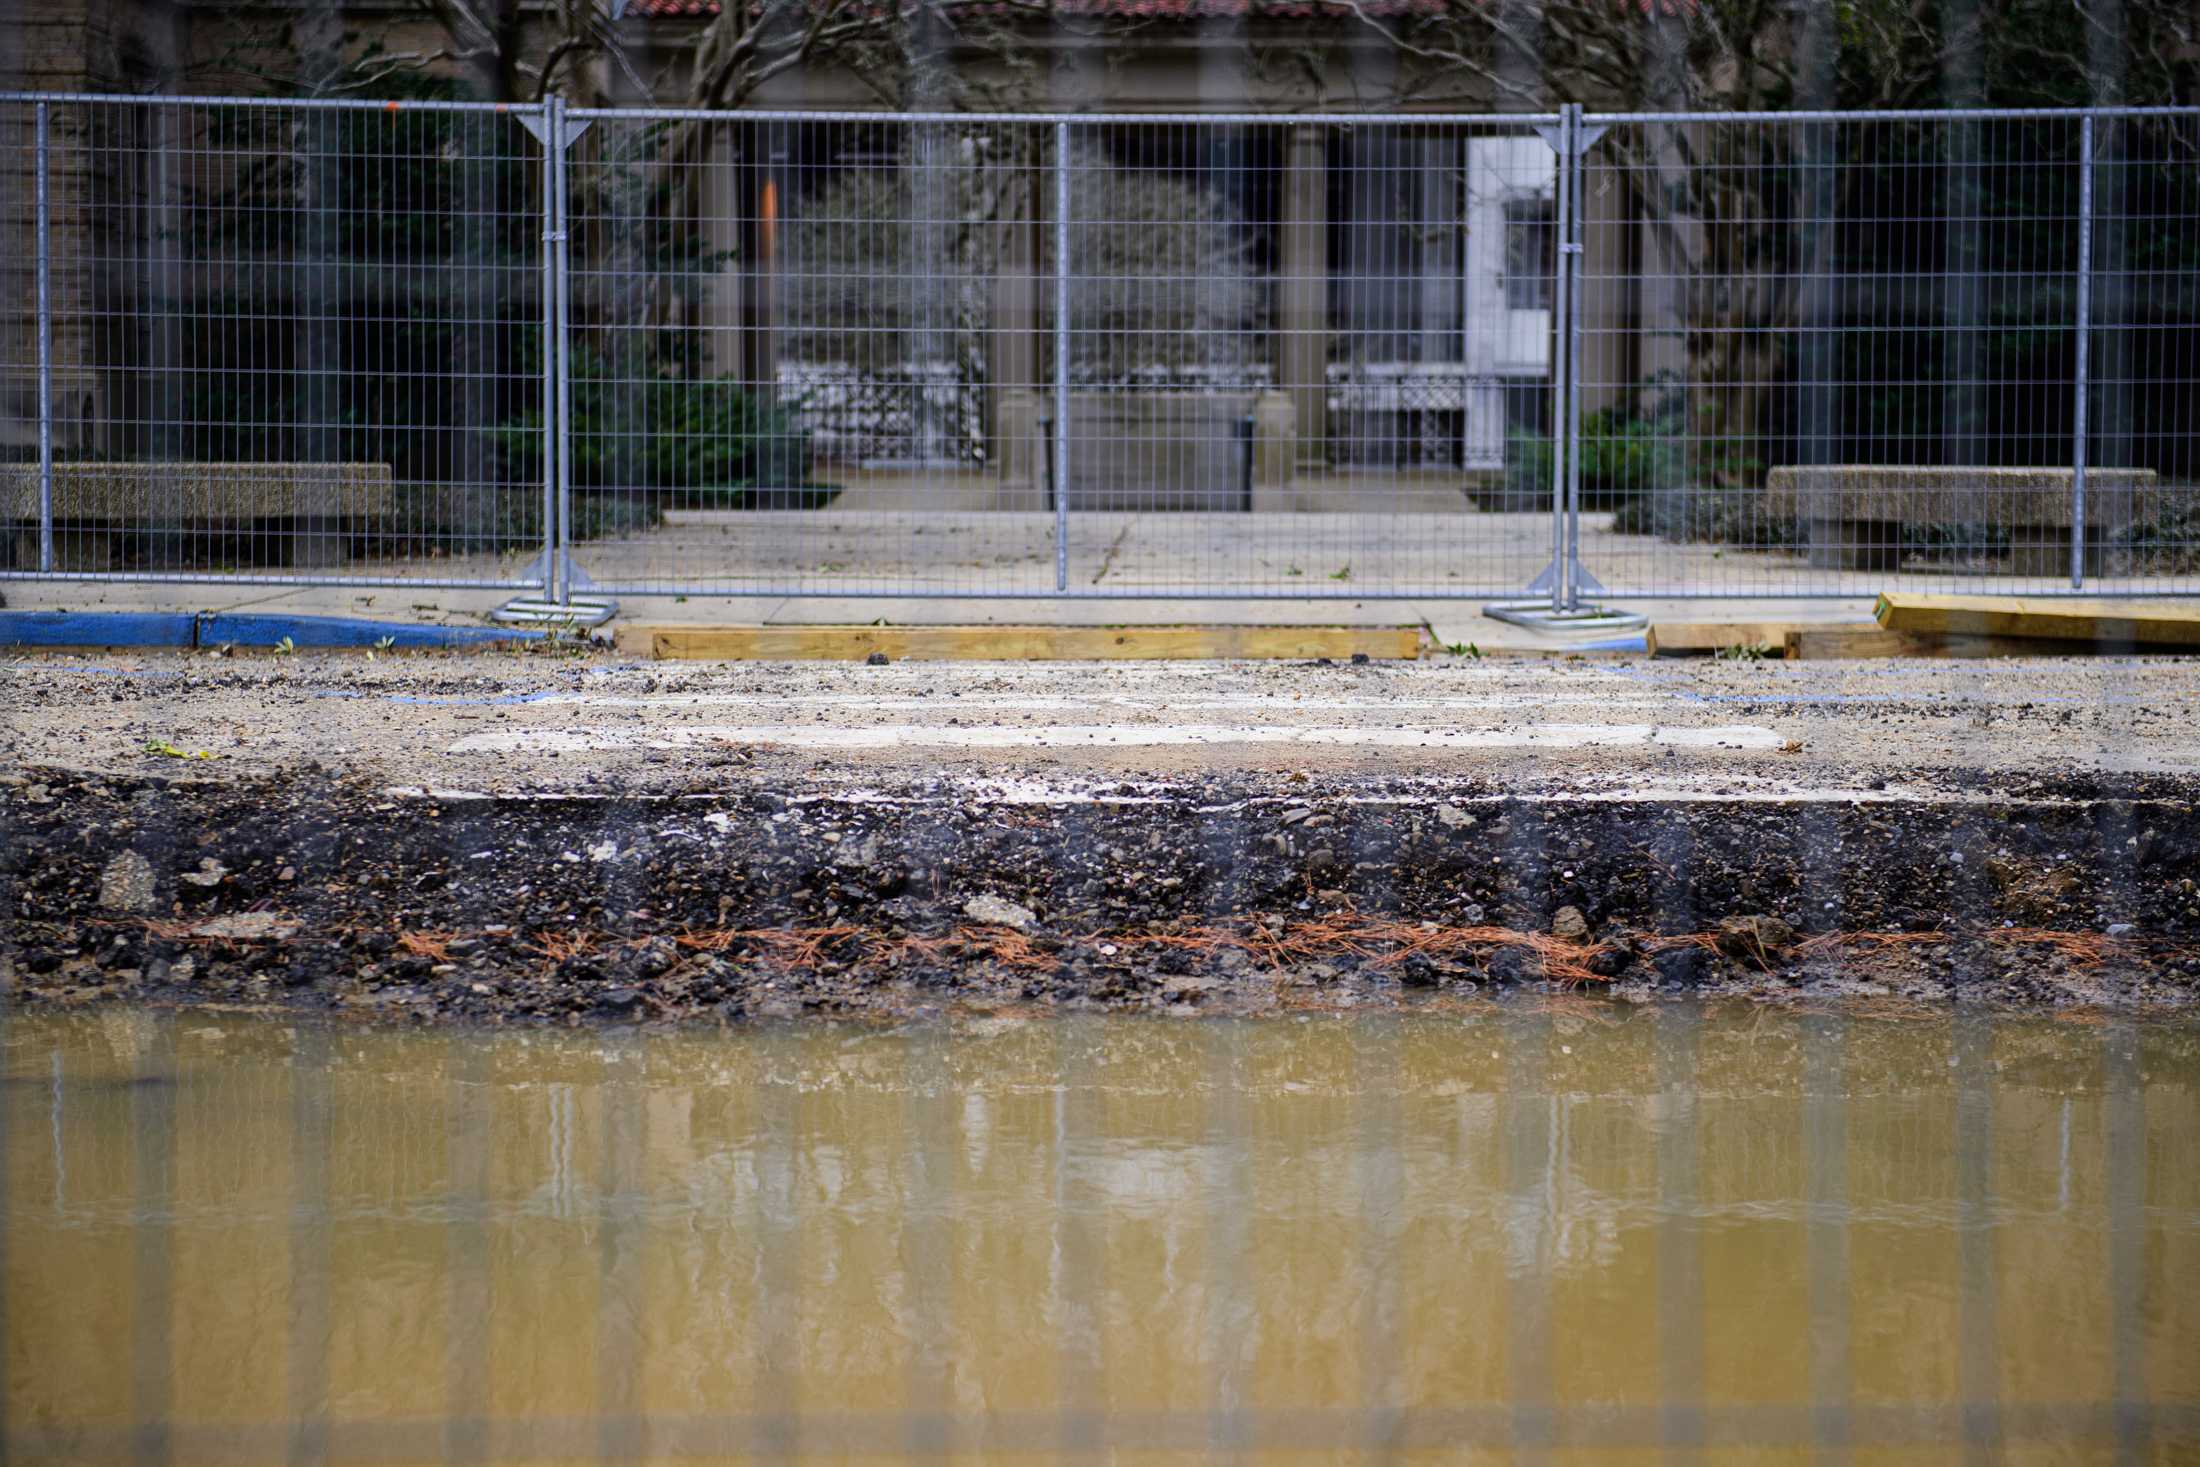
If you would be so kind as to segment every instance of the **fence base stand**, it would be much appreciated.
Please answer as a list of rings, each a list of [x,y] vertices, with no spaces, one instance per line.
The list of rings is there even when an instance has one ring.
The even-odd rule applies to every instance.
[[[1590,605],[1561,609],[1547,600],[1491,603],[1483,608],[1483,614],[1493,619],[1535,630],[1587,632],[1606,631],[1615,632],[1639,630],[1648,627],[1648,617],[1643,614]]]
[[[507,625],[552,626],[583,628],[594,628],[608,622],[617,612],[617,602],[609,598],[576,595],[564,602],[524,597],[508,601],[491,613],[493,620]]]

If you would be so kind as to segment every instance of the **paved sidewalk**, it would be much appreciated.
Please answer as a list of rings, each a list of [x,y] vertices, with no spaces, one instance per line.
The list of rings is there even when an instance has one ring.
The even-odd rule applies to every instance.
[[[1546,514],[1430,512],[1086,513],[1069,518],[1066,597],[1057,593],[1053,515],[1020,510],[862,508],[795,512],[673,511],[650,533],[578,545],[575,564],[593,582],[618,589],[623,619],[744,624],[860,623],[1273,624],[1424,624],[1439,642],[1521,650],[1571,644],[1483,618],[1485,603],[1518,596],[1547,563],[1551,524]],[[2055,589],[1991,574],[1842,572],[1811,568],[1799,557],[1614,533],[1608,514],[1583,516],[1583,563],[1609,586],[1692,590],[1693,597],[1604,596],[1603,601],[1662,620],[1843,622],[1868,618],[1873,596],[1884,590],[2002,592]],[[516,592],[424,586],[11,581],[0,585],[10,606],[25,609],[237,610],[476,622]],[[348,574],[422,581],[510,582],[528,574],[527,555],[355,561]],[[716,589],[759,585],[796,594],[719,596]],[[2151,589],[2103,581],[2100,594]]]
[[[1297,601],[1268,599],[1032,600],[779,596],[717,598],[623,597],[615,625],[654,622],[739,625],[858,625],[881,621],[895,625],[1270,625],[1425,626],[1438,646],[1473,645],[1485,653],[1561,651],[1627,634],[1607,631],[1544,633],[1483,615],[1484,600],[1423,600]],[[191,584],[18,582],[0,587],[10,609],[244,611],[419,621],[440,624],[478,624],[514,593],[400,588],[237,586]],[[1600,599],[1599,604],[1647,615],[1651,621],[1833,624],[1870,622],[1873,597],[1839,599]]]

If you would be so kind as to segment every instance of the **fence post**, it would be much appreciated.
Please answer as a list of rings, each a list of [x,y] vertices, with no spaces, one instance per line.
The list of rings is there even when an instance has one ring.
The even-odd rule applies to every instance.
[[[2089,390],[2090,284],[2093,222],[2094,120],[2090,113],[2081,119],[2077,252],[2074,390],[2073,467],[2070,582],[2073,589],[2083,589],[2087,547],[2086,485]]]
[[[1549,384],[1550,406],[1552,560],[1526,587],[1526,596],[1548,599],[1487,604],[1483,614],[1518,625],[1550,629],[1594,625],[1597,630],[1614,631],[1647,625],[1643,615],[1583,605],[1583,594],[1599,594],[1605,588],[1581,562],[1579,532],[1581,349],[1583,306],[1581,282],[1585,257],[1583,224],[1587,149],[1602,137],[1609,123],[1588,124],[1583,105],[1569,102],[1560,106],[1555,124],[1537,124],[1535,131],[1554,152],[1555,237],[1552,262],[1553,312]]]
[[[1569,145],[1561,164],[1571,177],[1570,202],[1560,247],[1567,261],[1562,283],[1568,299],[1566,317],[1568,341],[1565,357],[1567,379],[1566,406],[1566,538],[1561,577],[1565,598],[1563,610],[1570,613],[1579,609],[1582,589],[1579,526],[1582,324],[1581,280],[1584,252],[1582,221],[1585,186],[1585,153],[1590,141],[1582,121],[1584,107],[1569,103]]]
[[[563,167],[562,127],[557,112],[558,99],[554,96],[547,100],[541,136],[544,148],[542,191],[542,346],[543,399],[542,488],[543,523],[542,576],[545,599],[554,599],[559,549],[557,526],[559,511],[558,477],[562,450],[563,427],[558,390],[562,377],[559,344],[562,338],[557,305],[558,243],[564,235],[559,213],[559,177]]]
[[[39,571],[50,572],[54,569],[52,399],[52,333],[50,279],[49,126],[49,104],[41,100],[35,106],[35,222],[38,399]]]
[[[564,605],[572,595],[571,532],[571,378],[570,349],[569,188],[568,149],[573,139],[566,116],[567,106],[562,96],[549,97],[551,134],[554,141],[555,228],[551,236],[555,306],[554,347],[558,446],[556,477],[556,554],[551,558],[555,580],[552,598]]]
[[[1053,379],[1054,399],[1054,430],[1050,447],[1054,458],[1055,555],[1057,591],[1067,590],[1068,565],[1067,546],[1069,475],[1069,312],[1070,304],[1069,269],[1070,228],[1069,123],[1057,122],[1055,132],[1055,303]]]
[[[1554,614],[1570,609],[1573,602],[1570,544],[1567,537],[1566,506],[1572,436],[1569,431],[1571,390],[1570,282],[1572,261],[1568,249],[1571,238],[1576,117],[1574,104],[1562,104],[1556,146],[1556,225],[1552,264],[1555,314],[1552,344],[1551,390],[1552,394],[1551,440],[1553,447],[1551,498],[1552,530],[1551,609]]]

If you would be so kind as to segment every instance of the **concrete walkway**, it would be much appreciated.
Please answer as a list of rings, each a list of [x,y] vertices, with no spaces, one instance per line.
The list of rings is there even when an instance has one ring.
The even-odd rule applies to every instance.
[[[1635,633],[1537,631],[1486,616],[1482,600],[1420,600],[1296,601],[1272,599],[1056,599],[827,597],[623,597],[613,626],[649,622],[743,625],[860,625],[882,620],[891,625],[1269,625],[1424,626],[1436,647],[1471,646],[1486,654],[1565,651]],[[435,589],[39,582],[0,585],[10,607],[18,609],[244,611],[477,625],[514,593]],[[1652,621],[1785,622],[1832,625],[1869,623],[1873,598],[1708,601],[1658,597],[1599,602],[1646,614]]]
[[[1057,591],[1053,515],[1020,511],[833,509],[808,512],[673,511],[650,533],[581,544],[574,562],[592,582],[615,590],[625,620],[744,624],[894,623],[899,624],[1421,624],[1441,643],[1520,651],[1576,644],[1485,618],[1486,602],[1518,597],[1547,564],[1551,525],[1544,514],[1431,512],[1079,514],[1068,521],[1065,596]],[[1607,514],[1584,517],[1583,561],[1613,591],[1598,599],[1661,620],[1847,622],[1866,620],[1881,590],[2005,592],[2067,589],[1993,574],[1866,574],[1812,569],[1797,557],[1615,534]],[[394,585],[198,582],[65,581],[0,583],[8,605],[20,609],[265,611],[429,621],[478,621],[515,592],[504,589],[449,589],[405,582],[510,582],[529,573],[525,555],[368,560],[343,568],[350,579],[396,581]],[[2180,587],[2102,582],[2101,594],[2175,591]],[[765,585],[775,594],[727,594]]]

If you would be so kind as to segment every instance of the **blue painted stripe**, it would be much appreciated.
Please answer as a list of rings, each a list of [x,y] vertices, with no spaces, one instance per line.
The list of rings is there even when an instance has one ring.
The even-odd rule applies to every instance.
[[[534,640],[550,635],[545,629],[458,625],[453,626],[267,613],[167,612],[0,610],[0,647],[168,647],[219,646],[274,647],[287,638],[298,648],[369,648],[386,643],[393,649],[465,647]]]
[[[276,646],[286,638],[299,648],[361,648],[378,646],[387,637],[390,647],[400,649],[466,646],[539,639],[546,634],[543,630],[484,626],[449,626],[270,613],[205,613],[199,620],[199,645]]]
[[[197,618],[192,613],[125,612],[18,611],[0,611],[0,645],[24,647],[191,647]]]

